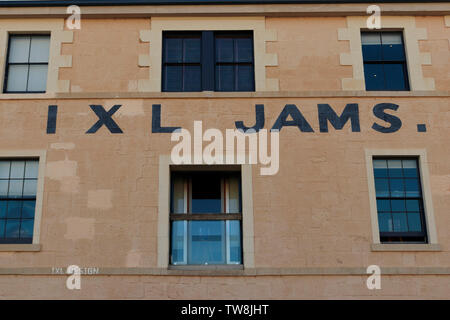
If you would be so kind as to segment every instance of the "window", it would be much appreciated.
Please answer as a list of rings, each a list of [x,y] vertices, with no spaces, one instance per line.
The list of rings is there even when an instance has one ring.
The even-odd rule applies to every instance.
[[[240,174],[232,172],[172,172],[171,181],[171,264],[176,265],[242,264],[241,233],[242,208],[241,199]]]
[[[417,158],[373,158],[373,164],[379,229],[381,242],[403,242],[426,243],[427,239],[426,233],[424,208],[418,162]]]
[[[0,243],[32,243],[34,223],[38,172],[39,160],[0,160]]]
[[[231,32],[214,31],[182,32],[167,31],[163,33],[163,45],[162,90],[175,92],[186,91],[255,91],[254,73],[253,32],[249,31]]]
[[[44,93],[46,90],[50,37],[49,35],[10,35],[9,40],[9,45],[6,68],[4,90],[5,93]]]
[[[363,55],[366,90],[371,91],[402,91],[409,90],[409,86],[406,61],[402,32],[361,32],[362,51]]]

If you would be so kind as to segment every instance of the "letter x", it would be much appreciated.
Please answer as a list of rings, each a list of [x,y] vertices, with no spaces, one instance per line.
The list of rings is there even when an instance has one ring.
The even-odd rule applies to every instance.
[[[117,124],[111,117],[122,105],[114,105],[110,110],[106,112],[102,105],[90,105],[90,107],[95,113],[99,119],[86,133],[89,134],[97,132],[99,128],[104,125],[108,128],[111,133],[124,133]]]

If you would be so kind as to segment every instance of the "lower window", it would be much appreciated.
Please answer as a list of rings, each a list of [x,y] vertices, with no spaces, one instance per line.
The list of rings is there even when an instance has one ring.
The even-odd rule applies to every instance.
[[[171,177],[171,265],[242,264],[241,227],[242,216],[241,203],[241,197],[240,174],[235,172],[172,172]]]
[[[389,242],[426,243],[427,239],[425,219],[425,215],[418,162],[418,158],[374,158],[373,163],[375,182],[378,222],[381,242]]]

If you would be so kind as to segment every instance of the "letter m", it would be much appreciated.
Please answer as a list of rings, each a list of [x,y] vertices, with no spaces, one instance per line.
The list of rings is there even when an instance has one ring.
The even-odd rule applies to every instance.
[[[328,121],[337,130],[341,130],[349,119],[351,120],[351,124],[352,132],[360,132],[359,113],[358,104],[347,104],[340,116],[338,116],[332,108],[327,104],[318,104],[318,114],[319,120],[320,132],[328,132]]]

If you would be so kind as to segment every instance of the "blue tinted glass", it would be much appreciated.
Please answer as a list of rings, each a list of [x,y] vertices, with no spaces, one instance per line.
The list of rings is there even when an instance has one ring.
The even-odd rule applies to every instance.
[[[406,200],[391,200],[391,205],[392,211],[399,212],[404,212],[406,210],[405,201]]]
[[[8,201],[7,216],[9,218],[20,218],[22,205],[22,201]]]
[[[0,218],[4,218],[6,217],[7,201],[0,201]]]
[[[164,69],[164,90],[167,91],[182,91],[182,66],[165,66]]]
[[[184,39],[184,54],[183,61],[189,63],[200,63],[201,51],[201,42],[200,38],[187,38],[189,39]]]
[[[419,200],[406,200],[406,203],[407,211],[412,212],[410,211],[418,212],[420,211],[420,207]]]
[[[392,213],[393,223],[394,228],[394,232],[406,232],[408,231],[408,227],[407,222],[406,213]]]
[[[220,178],[214,175],[210,176],[202,174],[192,177],[192,213],[222,213],[221,188]]]
[[[186,263],[185,258],[185,239],[186,233],[187,221],[173,221],[172,226],[172,237],[171,241],[172,255],[171,253],[172,259],[172,264]]]
[[[378,212],[386,211],[389,212],[390,210],[390,201],[388,200],[377,200],[377,208]]]
[[[218,91],[234,91],[234,66],[232,65],[218,65],[220,66],[216,66],[216,77],[215,75],[216,89]]]
[[[22,211],[22,218],[34,218],[35,208],[35,201],[25,201],[23,202]]]
[[[386,160],[375,159],[373,162],[374,174],[375,178],[383,178],[388,177],[387,165],[387,161]]]
[[[386,61],[404,61],[405,59],[403,45],[401,44],[383,44],[382,46],[382,50],[383,60]]]
[[[363,60],[366,62],[367,61],[378,61],[382,60],[381,49],[381,45],[377,44],[371,44],[367,45],[362,45]]]
[[[223,38],[217,37],[216,40],[215,44],[216,50],[216,62],[234,62],[234,42],[232,38]]]
[[[237,38],[236,40],[235,38],[236,51],[235,62],[252,62],[253,60],[253,43],[251,38]]]
[[[189,264],[221,264],[225,263],[225,252],[224,221],[189,221],[190,229],[190,240],[189,247],[190,245]]]
[[[201,87],[202,83],[201,78],[201,67],[199,66],[185,66],[184,69],[184,90],[182,91],[201,91]]]
[[[388,180],[386,179],[375,179],[376,196],[379,197],[388,197],[389,195],[389,187]]]
[[[21,219],[10,219],[6,220],[6,230],[5,237],[8,238],[19,238],[20,220]]]
[[[405,179],[406,195],[408,197],[420,197],[420,193],[419,180],[417,179]]]
[[[32,238],[33,236],[34,219],[25,219],[21,221],[20,237],[23,238]]]
[[[386,90],[407,90],[407,86],[406,82],[404,66],[402,63],[397,63],[393,64],[389,63],[390,64],[385,64],[383,65],[386,83]]]
[[[418,232],[422,231],[421,221],[420,217],[420,213],[408,213],[408,223],[409,231],[414,232]]]
[[[406,177],[418,177],[418,173],[417,162],[416,160],[402,160],[403,166],[403,170],[405,178]]]
[[[231,220],[226,222],[227,224],[227,233],[229,240],[229,259],[231,263],[241,263],[241,242],[240,225],[240,221]]]
[[[165,60],[163,60],[167,63],[181,63],[183,54],[182,49],[183,39],[178,38],[166,38],[165,41]]]
[[[389,213],[380,213],[378,214],[378,218],[379,228],[380,232],[391,232],[393,231],[392,226],[391,214]]]
[[[381,64],[369,64],[365,63],[364,66],[365,81],[366,85],[366,90],[370,90],[374,91],[379,90],[384,90],[385,85],[384,84],[384,77],[383,68]]]
[[[237,90],[240,91],[253,91],[254,89],[253,72],[253,68],[252,66],[244,65],[238,65],[237,68],[238,77],[237,78]]]
[[[389,181],[390,187],[390,191],[391,197],[403,197],[405,196],[403,179],[390,179]]]
[[[403,177],[402,167],[402,163],[401,160],[388,160],[387,163],[388,163],[389,173],[389,177],[394,178],[399,178]]]
[[[3,238],[4,236],[5,228],[6,220],[2,219],[0,219],[0,238]]]

